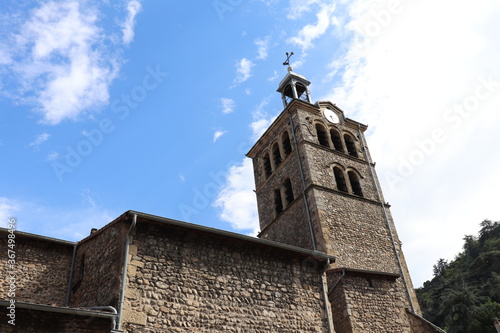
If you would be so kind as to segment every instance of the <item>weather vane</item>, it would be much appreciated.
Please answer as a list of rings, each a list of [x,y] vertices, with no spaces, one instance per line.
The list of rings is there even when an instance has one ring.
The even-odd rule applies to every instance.
[[[288,53],[287,51],[286,54],[287,58],[285,62],[283,62],[283,65],[287,66],[291,66],[290,65],[289,61],[291,56],[294,55],[294,52]]]

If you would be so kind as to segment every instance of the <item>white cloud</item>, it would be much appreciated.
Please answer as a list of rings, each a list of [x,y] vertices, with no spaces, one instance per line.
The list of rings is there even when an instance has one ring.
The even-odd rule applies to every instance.
[[[98,198],[98,196],[89,189],[87,188],[83,189],[82,189],[80,193],[79,193],[83,200],[84,204],[89,206],[94,209],[95,208],[97,207],[96,201]]]
[[[134,36],[135,16],[142,10],[141,2],[137,0],[130,0],[127,5],[127,12],[128,14],[126,19],[122,26],[123,39],[123,43],[126,45],[130,44],[133,40]]]
[[[265,60],[266,59],[268,55],[268,51],[270,46],[270,36],[265,37],[267,38],[261,39],[257,39],[255,40],[255,44],[258,48],[258,54],[257,59],[261,60]]]
[[[229,114],[233,112],[235,107],[235,102],[233,99],[227,98],[221,98],[220,101],[222,108],[223,115],[224,114]]]
[[[253,121],[250,125],[252,132],[251,138],[254,142],[262,136],[262,135],[272,123],[276,119],[277,115],[269,115],[265,108],[269,105],[270,96],[263,99],[252,112]]]
[[[215,131],[213,137],[213,141],[214,143],[221,137],[228,132],[226,131]]]
[[[42,133],[36,137],[34,141],[29,144],[30,147],[35,147],[40,145],[49,139],[50,135],[51,134],[46,133]]]
[[[9,44],[0,44],[0,63],[4,68],[3,86],[10,89],[3,89],[4,95],[34,107],[42,116],[41,123],[56,125],[67,119],[78,119],[84,114],[93,112],[109,102],[108,88],[116,76],[120,66],[119,45],[114,42],[113,31],[104,31],[100,25],[102,14],[98,8],[86,2],[70,1],[50,1],[41,3],[38,7],[27,13],[13,15],[11,30],[1,31]],[[141,7],[137,0],[129,2],[128,15],[123,24],[118,22],[118,26],[125,28],[123,42],[128,43],[133,36],[133,19]]]
[[[268,117],[267,110],[266,112],[266,108],[269,104],[270,97],[271,96],[264,98],[256,107],[252,112],[252,116],[254,120],[258,120],[259,119]]]
[[[229,222],[234,229],[239,230],[249,230],[251,235],[256,235],[259,229],[259,224],[255,193],[254,192],[255,183],[254,182],[252,160],[248,158],[244,158],[240,163],[236,163],[231,166],[227,172],[226,180],[213,206],[220,208],[220,218],[224,221]],[[270,116],[265,110],[270,98],[269,97],[262,100],[252,112],[253,122],[249,125],[252,131],[251,140],[257,140],[271,124],[275,120],[276,116]]]
[[[272,82],[273,81],[274,81],[279,78],[279,75],[277,71],[275,69],[273,76],[269,77],[267,80]]]
[[[57,124],[66,118],[75,119],[81,111],[91,107],[101,105],[107,102],[108,96],[107,88],[114,76],[116,70],[113,66],[105,65],[95,47],[100,36],[100,29],[96,26],[97,14],[95,10],[82,8],[77,2],[62,3],[48,2],[34,12],[23,27],[18,39],[19,47],[25,50],[24,63],[19,63],[17,69],[30,86],[26,88],[35,91],[44,122],[53,125]]]
[[[287,19],[295,20],[301,17],[303,13],[309,12],[315,3],[316,4],[320,2],[320,0],[291,0],[290,2],[290,6],[288,9]]]
[[[119,215],[111,213],[107,210],[99,207],[67,209],[62,210],[50,209],[41,206],[38,213],[42,215],[38,218],[41,226],[45,226],[45,230],[35,231],[48,236],[74,241],[78,241],[86,237],[90,234],[92,228],[100,228],[112,221]],[[61,221],[55,227],[53,221]],[[29,223],[33,223],[33,221],[29,221]]]
[[[259,229],[254,189],[254,182],[252,162],[250,159],[245,159],[242,163],[231,167],[228,172],[227,180],[213,205],[222,209],[220,217],[224,221],[229,222],[234,229],[239,230],[250,230],[255,235]]]
[[[251,61],[245,58],[243,58],[236,64],[236,68],[237,74],[233,84],[237,85],[244,82],[249,79],[252,75],[251,70],[254,65]]]
[[[0,49],[0,65],[10,64],[12,61],[12,60],[7,50],[7,47],[5,46],[1,46]]]
[[[58,159],[59,159],[60,155],[60,154],[56,152],[52,152],[54,153],[50,153],[46,158],[46,161],[54,161]]]
[[[15,200],[5,197],[0,197],[0,227],[7,227],[9,219],[17,217],[16,216],[16,211],[17,213],[20,209],[20,204]]]
[[[253,141],[257,141],[274,121],[278,115],[269,115],[267,111],[265,110],[269,103],[270,96],[263,99],[252,112],[253,121],[250,125],[252,132],[251,138]]]
[[[253,133],[252,138],[253,140],[257,140],[267,129],[272,122],[272,120],[262,118],[251,123],[250,126],[252,130]]]
[[[4,197],[0,197],[0,226],[6,227],[9,218],[16,218],[16,229],[22,231],[74,241],[80,240],[89,235],[92,228],[99,228],[110,222],[119,215],[115,213],[110,213],[108,210],[100,208],[96,200],[97,196],[89,190],[85,189],[80,194],[83,200],[83,205],[74,207],[65,207],[61,208],[44,206],[38,203],[26,201],[16,200]]]
[[[259,0],[263,3],[268,6],[270,6],[271,5],[279,2],[279,0]]]
[[[426,0],[416,2],[402,1],[397,9],[392,8],[391,1],[371,1],[359,0],[351,3],[346,17],[340,18],[345,24],[339,25],[347,50],[343,58],[333,60],[331,78],[339,78],[340,84],[323,98],[334,102],[346,111],[348,117],[371,124],[368,134],[368,144],[377,164],[378,175],[387,200],[393,205],[392,210],[416,287],[431,277],[432,265],[441,257],[451,260],[461,249],[463,235],[477,232],[479,223],[484,218],[500,219],[500,213],[494,200],[500,180],[492,166],[500,164],[500,157],[491,153],[490,147],[483,142],[496,142],[500,140],[499,130],[492,125],[500,123],[500,73],[496,64],[499,51],[498,37],[492,32],[500,30],[500,25],[496,19],[500,13],[500,3],[493,1],[482,1],[474,7],[448,0],[437,2]],[[442,140],[436,139],[436,131],[441,133]]]
[[[313,47],[313,41],[322,36],[332,24],[332,15],[335,9],[335,4],[326,4],[322,4],[319,11],[316,14],[317,20],[316,25],[308,24],[301,28],[297,35],[289,38],[288,42],[292,44],[300,47],[304,54],[309,48]]]

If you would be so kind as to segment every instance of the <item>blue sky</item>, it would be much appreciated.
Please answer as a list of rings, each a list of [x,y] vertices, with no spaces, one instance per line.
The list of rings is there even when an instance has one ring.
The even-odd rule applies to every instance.
[[[415,286],[432,277],[432,265],[440,258],[452,259],[460,250],[464,234],[475,234],[482,219],[500,220],[498,200],[500,154],[496,143],[500,141],[500,73],[498,63],[500,2],[492,0],[480,0],[470,5],[445,0],[438,3],[430,1],[223,0],[217,1],[10,1],[0,10],[0,218],[4,227],[9,217],[17,217],[19,230],[76,241],[130,209],[252,235],[258,228],[251,162],[243,156],[283,107],[276,89],[287,69],[282,65],[286,52],[294,52],[292,63],[294,70],[310,79],[313,100],[330,100],[340,106],[348,117],[369,125],[367,138],[386,199],[390,203]]]

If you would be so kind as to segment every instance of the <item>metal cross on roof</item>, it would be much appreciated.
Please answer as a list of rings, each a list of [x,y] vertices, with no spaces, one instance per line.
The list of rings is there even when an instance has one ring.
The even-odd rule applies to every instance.
[[[286,54],[287,58],[285,62],[283,62],[283,65],[288,66],[290,66],[289,61],[290,57],[295,54],[293,53],[295,52],[288,53],[287,51]]]

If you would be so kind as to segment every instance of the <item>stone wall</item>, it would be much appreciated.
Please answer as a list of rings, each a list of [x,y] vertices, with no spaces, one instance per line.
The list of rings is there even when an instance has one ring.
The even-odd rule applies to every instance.
[[[302,197],[303,186],[296,151],[266,180],[263,176],[262,163],[258,163],[260,156],[270,149],[285,129],[289,127],[288,112],[291,112],[296,135],[313,229],[315,236],[317,250],[336,256],[337,260],[333,267],[342,267],[399,274],[406,277],[399,280],[401,290],[405,291],[404,284],[406,281],[416,313],[420,312],[396,230],[388,206],[384,200],[377,177],[370,162],[368,147],[364,146],[364,133],[366,126],[344,117],[342,111],[329,102],[318,102],[316,106],[300,101],[293,101],[271,126],[252,149],[249,155],[254,159],[259,213],[263,229],[260,237],[299,246],[307,245],[305,236],[311,239],[305,206]],[[295,203],[279,215],[273,215],[274,202],[272,196],[274,187],[285,177],[290,177],[293,184],[298,184],[300,203]],[[324,107],[336,111],[341,121],[337,124],[329,123],[322,114]],[[316,125],[320,125],[324,128],[329,146],[321,145],[318,137]],[[346,191],[339,184],[334,172],[334,167],[339,168],[344,176]],[[352,139],[357,156],[350,156],[344,134]],[[342,150],[336,150],[331,134],[333,130],[339,134]],[[356,180],[351,184],[349,177],[350,172],[354,173]],[[409,304],[406,292],[401,296]],[[357,181],[363,194],[358,191]],[[308,227],[299,230],[299,225]],[[399,313],[405,318],[405,313]]]
[[[273,172],[273,174],[267,179],[256,187],[257,201],[259,214],[259,218],[261,230],[263,230],[276,219],[277,215],[275,209],[274,190],[282,188],[285,179],[289,178],[291,182],[294,198],[296,199],[300,198],[303,191],[303,187],[301,179],[295,151],[293,151]]]
[[[89,317],[67,314],[63,314],[44,311],[38,311],[27,309],[16,308],[16,315],[15,326],[8,324],[7,309],[4,307],[0,307],[0,332],[5,333],[48,333],[61,332],[84,333],[109,333],[112,326],[111,320],[106,318],[101,318]]]
[[[408,318],[411,324],[413,333],[447,333],[433,324],[419,316],[407,310],[407,312]]]
[[[131,247],[131,260],[128,272],[128,285],[123,319],[126,332],[325,332],[326,324],[321,289],[321,272],[305,258],[301,258],[298,254],[231,238],[176,228],[170,226],[139,223]]]
[[[339,193],[330,192],[322,189],[313,189],[314,201],[318,206],[319,222],[322,226],[326,244],[327,253],[337,256],[337,266],[386,272],[400,273],[387,224],[383,218],[382,208],[379,204]]]
[[[273,135],[269,134],[262,142],[262,148],[256,151],[256,156],[254,159],[254,170],[256,185],[257,200],[261,233],[259,237],[308,249],[312,249],[312,243],[308,218],[304,207],[303,194],[303,187],[300,168],[298,163],[297,152],[289,123],[288,117],[282,116],[275,126],[279,127],[279,130],[275,131]],[[283,194],[283,184],[286,179],[290,179],[293,191],[294,201],[284,208],[283,212],[276,214],[274,192],[277,189],[282,189]],[[273,172],[269,177],[265,177],[265,173],[263,169],[262,156],[268,152],[272,157],[271,147],[276,143],[279,143],[282,154],[284,158],[280,165],[274,168]],[[292,150],[286,158],[283,149],[282,140],[282,136],[285,131],[288,133]],[[304,159],[304,155],[300,158]]]
[[[123,267],[123,262],[125,242],[129,224],[123,223],[118,218],[118,221],[112,222],[85,239],[78,243],[76,260],[74,266],[74,274],[72,282],[71,307],[107,306],[108,305],[117,307],[121,288],[121,274]]]
[[[296,246],[308,249],[312,249],[312,242],[308,219],[304,206],[304,202],[302,196],[300,196],[284,211],[280,215],[277,219],[259,234],[260,238]]]
[[[322,146],[310,144],[305,144],[304,146],[308,169],[304,171],[311,174],[313,184],[324,187],[337,189],[337,185],[335,179],[332,167],[337,166],[344,170],[346,186],[348,187],[350,193],[352,193],[351,185],[347,176],[347,170],[353,170],[358,174],[360,183],[364,198],[379,201],[369,169],[369,165],[364,161]]]
[[[408,333],[413,332],[404,309],[408,306],[404,292],[404,287],[400,281],[394,277],[378,275],[347,272],[345,276],[341,277],[341,271],[328,274],[330,290],[338,280],[338,284],[330,291],[329,296],[332,307],[333,319],[336,333],[362,333],[366,332],[381,333]]]
[[[15,245],[14,249],[15,253],[16,289],[16,300],[25,302],[60,306],[66,303],[67,288],[73,250],[73,246],[70,242],[61,244],[39,237],[25,236],[20,232],[16,232]],[[0,271],[4,274],[10,270],[8,266],[7,247],[7,232],[3,228],[0,232],[0,251],[1,255],[0,266]],[[0,289],[0,298],[5,299],[10,299],[7,295],[9,288],[9,282],[4,275],[1,280]]]

